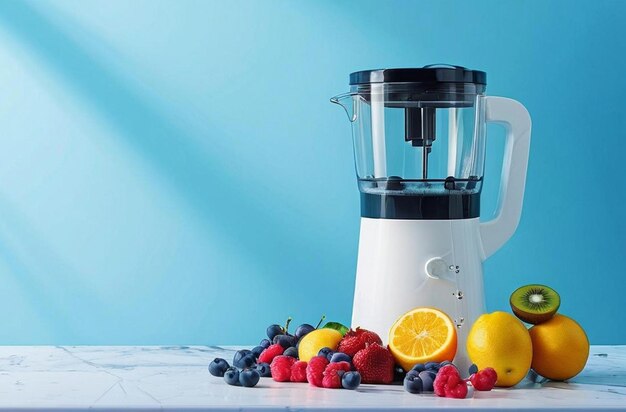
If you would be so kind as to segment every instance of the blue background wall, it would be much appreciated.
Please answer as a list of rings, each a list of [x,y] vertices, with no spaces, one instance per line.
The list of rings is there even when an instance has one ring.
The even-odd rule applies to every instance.
[[[357,245],[359,215],[348,122],[340,109],[328,103],[328,97],[347,90],[347,73],[365,68],[418,66],[446,61],[488,71],[488,94],[510,96],[523,102],[532,114],[534,129],[525,205],[521,225],[512,240],[485,264],[488,310],[508,310],[508,296],[517,286],[531,282],[549,283],[562,294],[562,312],[580,321],[594,343],[626,343],[626,330],[622,325],[624,293],[626,289],[624,195],[626,52],[625,2],[530,1],[247,2],[79,1],[32,2],[0,1],[0,314],[0,344],[48,344],[253,343],[262,337],[265,326],[293,315],[295,322],[316,322],[322,314],[342,322],[349,322]],[[494,208],[502,147],[502,131],[494,127],[490,132],[484,214],[487,218]]]

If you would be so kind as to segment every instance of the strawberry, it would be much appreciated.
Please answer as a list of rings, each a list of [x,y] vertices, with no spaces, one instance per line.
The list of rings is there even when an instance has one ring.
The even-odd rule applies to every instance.
[[[349,363],[345,361],[329,363],[326,367],[323,373],[323,379],[322,383],[324,388],[342,388],[342,377],[344,373],[350,371],[351,367]]]
[[[325,356],[316,356],[311,358],[306,368],[306,374],[307,380],[311,385],[319,387],[323,387],[323,373],[325,369],[329,362]]]
[[[395,360],[390,351],[377,343],[367,344],[367,346],[356,353],[353,359],[354,366],[361,375],[363,383],[376,383],[389,384],[393,381]]]
[[[285,349],[279,344],[273,344],[264,350],[260,355],[257,362],[260,363],[266,363],[271,364],[273,360],[276,356],[282,355]]]
[[[293,365],[296,361],[294,357],[279,355],[274,358],[270,366],[271,370],[271,374],[273,379],[278,382],[286,382],[290,381],[291,375],[291,370]]]
[[[368,330],[357,327],[356,330],[349,330],[340,342],[337,351],[344,353],[352,357],[360,350],[364,349],[369,344],[376,343],[382,346],[382,340],[376,333]]]
[[[290,382],[307,382],[306,370],[307,368],[307,362],[303,361],[297,361],[292,365],[291,369]]]

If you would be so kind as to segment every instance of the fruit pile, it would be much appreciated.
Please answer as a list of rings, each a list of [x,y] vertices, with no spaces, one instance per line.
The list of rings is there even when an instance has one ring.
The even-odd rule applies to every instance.
[[[391,383],[394,375],[394,359],[390,352],[382,346],[382,341],[378,335],[364,329],[349,330],[339,323],[329,322],[320,329],[321,319],[316,328],[308,324],[301,324],[292,336],[288,331],[290,318],[284,327],[274,324],[266,328],[267,338],[262,340],[259,345],[250,350],[240,350],[235,353],[232,367],[226,360],[219,358],[214,359],[209,366],[209,372],[215,376],[223,377],[227,384],[248,387],[256,386],[261,377],[271,377],[278,382],[307,382],[316,387],[354,389],[362,383]]]
[[[534,325],[529,329],[518,319],[509,313],[497,312],[480,316],[473,324],[466,342],[468,355],[474,364],[470,367],[468,379],[463,379],[457,367],[452,362],[457,352],[457,336],[456,327],[448,315],[435,308],[418,307],[400,316],[389,331],[389,346],[385,348],[378,334],[362,328],[350,329],[338,323],[330,322],[321,327],[324,316],[315,328],[309,324],[301,324],[292,335],[288,330],[290,318],[284,327],[274,324],[266,328],[267,337],[251,350],[240,350],[235,353],[231,366],[222,358],[215,358],[208,367],[212,375],[222,377],[227,384],[248,387],[254,387],[262,377],[269,377],[278,382],[307,382],[315,387],[355,389],[362,383],[381,384],[402,384],[407,392],[417,394],[430,392],[442,397],[459,398],[473,397],[474,390],[489,391],[495,386],[504,387],[514,386],[523,379],[531,368],[540,375],[553,380],[566,380],[582,371],[588,357],[589,343],[583,329],[570,318],[556,313],[560,303],[560,297],[554,290],[542,285],[529,285],[515,290],[510,299],[514,313],[521,319]]]
[[[408,393],[434,393],[441,397],[464,398],[473,396],[473,390],[491,390],[497,379],[496,372],[489,367],[480,371],[474,364],[470,372],[470,379],[462,379],[456,366],[451,361],[456,351],[456,332],[449,319],[443,312],[430,308],[416,308],[399,319],[391,333],[395,353],[383,346],[379,335],[363,328],[349,329],[338,323],[330,322],[320,328],[323,318],[316,327],[306,324],[300,325],[292,336],[288,331],[290,319],[285,326],[271,325],[266,329],[267,337],[251,350],[240,350],[235,353],[231,367],[225,359],[215,358],[208,367],[212,375],[222,377],[227,384],[248,387],[254,387],[262,377],[269,377],[278,382],[306,382],[315,387],[355,389],[362,383],[381,384],[402,384]],[[414,347],[420,347],[422,358],[402,347],[409,334],[415,342],[425,341]],[[416,359],[439,359],[446,358],[442,362],[431,361],[424,363],[412,362]]]
[[[434,392],[436,396],[454,398],[469,398],[473,397],[474,389],[480,391],[490,391],[495,385],[497,378],[497,374],[493,368],[486,368],[479,371],[476,365],[472,365],[469,370],[470,376],[468,379],[462,379],[458,369],[451,361],[445,361],[440,363],[434,362],[429,362],[425,364],[417,364],[405,375],[403,383],[405,390],[410,393],[419,394],[426,392]]]
[[[589,344],[586,334],[579,324],[569,317],[556,313],[560,305],[560,296],[555,290],[543,285],[534,284],[521,287],[512,293],[509,300],[512,309],[517,318],[506,312],[496,312],[482,315],[474,323],[467,338],[467,349],[470,359],[480,366],[488,365],[496,369],[499,378],[495,386],[506,387],[513,386],[520,382],[532,368],[540,376],[553,380],[565,380],[574,377],[584,368],[589,354]],[[521,321],[534,325],[529,330]]]
[[[514,313],[522,320],[533,325],[529,330],[530,337],[532,344],[532,359],[531,368],[540,375],[546,378],[554,380],[564,380],[569,379],[581,372],[585,365],[589,354],[589,341],[582,327],[574,320],[557,312],[560,306],[560,295],[554,290],[546,286],[534,284],[521,287],[514,291],[510,298],[510,303]]]

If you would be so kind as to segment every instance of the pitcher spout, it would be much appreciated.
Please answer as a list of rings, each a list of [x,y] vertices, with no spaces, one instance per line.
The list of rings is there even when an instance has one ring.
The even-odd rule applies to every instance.
[[[346,93],[340,94],[331,98],[329,102],[339,105],[343,108],[347,115],[350,122],[356,121],[357,117],[357,106],[355,101],[357,94],[354,92],[350,92]]]

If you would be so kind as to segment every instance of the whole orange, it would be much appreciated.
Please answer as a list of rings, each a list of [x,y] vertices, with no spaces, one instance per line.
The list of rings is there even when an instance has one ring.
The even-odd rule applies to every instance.
[[[575,320],[563,315],[557,314],[549,320],[534,326],[529,331],[532,342],[533,350],[532,369],[540,375],[553,380],[565,380],[573,377],[583,370],[589,354],[589,341],[582,327]]]
[[[521,321],[514,316],[505,312],[497,311],[490,314],[483,314],[474,322],[467,338],[467,352],[471,360],[480,370],[491,366],[497,373],[496,386],[503,387],[514,386],[524,378],[530,369],[532,357],[532,345],[528,331]]]

